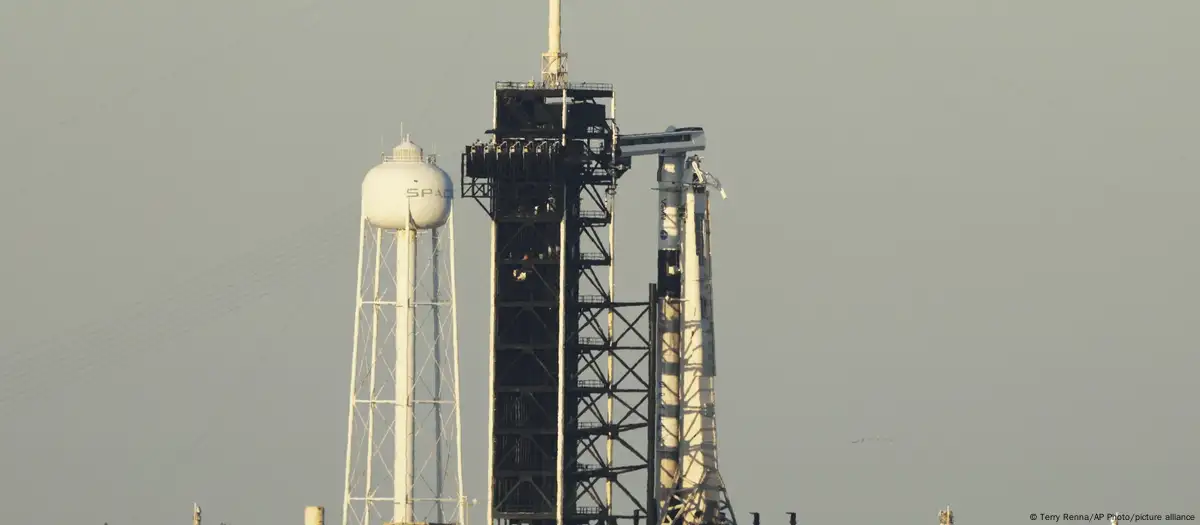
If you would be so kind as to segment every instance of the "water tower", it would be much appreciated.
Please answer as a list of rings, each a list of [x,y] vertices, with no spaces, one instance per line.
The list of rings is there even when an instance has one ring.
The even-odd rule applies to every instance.
[[[454,187],[449,176],[407,138],[363,179],[356,302],[346,454],[345,488],[342,525],[364,525],[428,523],[464,525],[465,521],[461,456],[458,355],[454,268],[452,202]]]

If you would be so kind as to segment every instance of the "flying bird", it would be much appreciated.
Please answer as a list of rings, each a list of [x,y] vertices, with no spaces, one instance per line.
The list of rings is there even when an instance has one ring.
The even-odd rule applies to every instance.
[[[880,442],[887,442],[889,443],[893,441],[891,438],[876,436],[877,437],[860,438],[856,440],[851,441],[852,444],[858,444],[862,443],[875,441]]]

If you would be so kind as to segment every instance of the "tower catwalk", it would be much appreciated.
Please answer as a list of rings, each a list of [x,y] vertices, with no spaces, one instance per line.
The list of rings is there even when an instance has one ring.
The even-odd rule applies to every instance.
[[[346,457],[345,486],[342,525],[410,524],[415,523],[466,524],[462,480],[457,333],[454,272],[452,199],[454,189],[449,176],[407,139],[366,175],[362,185],[362,209]]]

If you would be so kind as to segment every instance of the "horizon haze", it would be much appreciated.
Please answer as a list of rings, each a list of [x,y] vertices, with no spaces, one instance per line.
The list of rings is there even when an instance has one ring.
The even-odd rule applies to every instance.
[[[790,510],[804,523],[933,523],[950,504],[960,525],[999,525],[1028,521],[1030,513],[1198,513],[1200,423],[1191,404],[1200,398],[1200,243],[1200,91],[1198,2],[1030,2],[749,2],[613,0],[563,3],[563,41],[572,80],[614,83],[619,127],[626,134],[702,125],[709,140],[704,166],[719,176],[730,197],[712,203],[721,470],[740,520],[761,511],[764,525],[783,525]],[[305,505],[324,505],[330,525],[341,517],[360,183],[368,169],[407,132],[458,182],[460,151],[489,128],[494,81],[533,79],[546,46],[546,3],[257,0],[234,2],[11,0],[0,5],[0,247],[0,504],[11,523],[183,524],[198,501],[208,524],[300,524]],[[471,199],[456,199],[465,476],[474,523],[483,523],[486,497],[488,220]],[[653,274],[657,214],[653,160],[641,157],[619,185],[616,296],[640,301]]]

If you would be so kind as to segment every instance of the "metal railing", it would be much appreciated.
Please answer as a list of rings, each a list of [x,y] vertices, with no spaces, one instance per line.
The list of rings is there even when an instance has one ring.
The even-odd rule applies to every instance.
[[[495,83],[495,89],[537,90],[554,89],[563,89],[541,80],[532,80],[527,82],[505,81],[499,81]],[[577,82],[568,82],[565,89],[572,90],[613,91],[613,85],[609,83]]]
[[[594,295],[590,294],[584,295],[580,294],[578,301],[581,304],[603,304],[607,303],[607,297],[600,295]]]
[[[603,388],[605,385],[603,381],[595,379],[580,379],[576,381],[576,386],[582,388]]]

